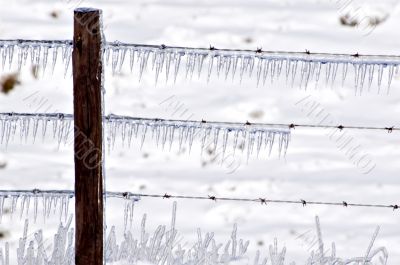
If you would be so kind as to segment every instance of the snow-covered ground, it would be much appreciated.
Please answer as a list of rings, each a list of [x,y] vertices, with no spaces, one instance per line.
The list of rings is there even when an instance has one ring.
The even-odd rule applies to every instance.
[[[339,18],[345,14],[342,1],[292,0],[219,0],[187,0],[87,1],[1,0],[0,19],[0,39],[22,38],[41,39],[72,39],[72,9],[80,5],[102,8],[107,41],[202,47],[214,46],[218,48],[275,50],[373,54],[399,54],[400,40],[398,31],[400,8],[396,1],[349,1],[354,9],[359,8],[359,18],[375,16],[387,19],[374,28],[360,27],[345,27],[339,23]],[[299,200],[342,201],[383,204],[399,204],[399,132],[347,130],[348,135],[354,137],[354,143],[375,167],[367,174],[362,165],[355,165],[333,139],[326,135],[326,130],[296,128],[293,132],[286,158],[252,159],[235,158],[233,167],[228,163],[218,164],[211,155],[200,156],[199,149],[195,147],[191,154],[163,151],[146,144],[141,151],[136,143],[131,149],[117,147],[106,156],[107,190],[150,193],[288,199]],[[307,97],[321,104],[321,108],[340,124],[376,126],[399,126],[400,77],[396,75],[389,94],[376,92],[376,86],[360,95],[355,95],[352,82],[346,82],[344,87],[325,87],[323,82],[315,89],[304,90],[287,87],[282,83],[257,87],[250,78],[242,83],[214,79],[208,84],[204,78],[189,80],[178,78],[176,84],[159,82],[155,87],[153,74],[145,75],[139,84],[137,76],[124,71],[116,76],[106,74],[106,112],[136,116],[167,118],[186,118],[191,114],[193,119],[290,123],[315,123],[319,121],[296,102]],[[388,264],[400,263],[400,212],[389,209],[286,205],[262,205],[250,203],[240,203],[179,200],[176,225],[185,241],[195,240],[197,226],[204,231],[214,231],[221,241],[228,240],[233,224],[238,223],[238,237],[250,240],[250,253],[258,249],[267,252],[268,245],[277,237],[281,245],[288,247],[287,260],[301,263],[309,254],[311,244],[298,236],[309,232],[314,236],[314,216],[320,216],[325,243],[336,241],[338,256],[363,256],[376,226],[382,226],[375,246],[385,246],[390,254]],[[3,146],[0,155],[0,179],[2,189],[73,189],[73,155],[70,145],[57,150],[57,142],[40,143],[33,144],[11,143],[6,151]],[[72,80],[68,76],[65,80],[60,69],[54,74],[35,79],[27,67],[20,75],[21,84],[8,94],[0,94],[0,111],[42,112],[48,109],[55,112],[72,112]],[[144,198],[135,205],[134,228],[138,230],[142,214],[147,212],[149,228],[170,222],[172,201]],[[6,234],[1,240],[13,241],[22,234],[23,221],[10,220],[5,216],[0,228]],[[107,210],[107,222],[123,229],[123,205],[112,199]],[[182,116],[176,112],[175,103],[183,104],[188,111]],[[54,232],[55,225],[46,225],[47,233]]]

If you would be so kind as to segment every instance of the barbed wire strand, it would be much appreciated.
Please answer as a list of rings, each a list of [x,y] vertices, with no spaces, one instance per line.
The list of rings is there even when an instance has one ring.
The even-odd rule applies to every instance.
[[[265,198],[244,198],[222,197],[207,195],[208,196],[180,195],[173,195],[169,193],[161,194],[134,193],[130,192],[112,192],[108,191],[104,193],[106,197],[128,199],[138,201],[143,197],[167,199],[178,199],[201,200],[207,200],[216,202],[221,201],[244,202],[249,202],[258,203],[262,205],[275,204],[298,204],[304,207],[308,205],[342,206],[343,207],[361,207],[384,208],[389,208],[396,210],[400,207],[396,204],[389,205],[385,204],[377,204],[353,203],[344,201],[340,202],[312,201],[302,199],[296,200],[271,199]],[[0,190],[0,196],[38,196],[49,195],[47,196],[68,195],[73,197],[75,193],[73,190],[44,190],[34,189],[32,190]]]
[[[114,48],[122,47],[143,48],[151,48],[164,50],[167,49],[176,49],[192,51],[200,51],[204,52],[208,51],[213,52],[217,51],[222,52],[235,54],[236,53],[255,53],[259,55],[276,55],[299,56],[309,56],[310,58],[315,57],[341,57],[343,63],[344,62],[354,63],[356,61],[362,62],[370,59],[376,61],[376,63],[385,64],[400,64],[400,56],[396,55],[363,55],[356,52],[353,54],[325,53],[316,53],[306,50],[304,52],[282,51],[265,51],[261,48],[257,48],[253,50],[243,49],[220,49],[210,45],[210,48],[199,47],[201,48],[180,46],[168,46],[163,44],[157,45],[138,44],[130,43],[125,43],[117,41],[112,42],[106,42],[105,48],[109,47]],[[8,45],[14,43],[18,44],[37,45],[41,44],[46,45],[73,45],[72,40],[44,40],[22,39],[5,39],[0,41],[0,46]]]
[[[166,119],[154,118],[133,117],[129,116],[124,116],[112,114],[105,116],[106,121],[107,120],[135,121],[150,121],[159,122],[163,121],[173,123],[173,122],[186,123],[184,122],[191,123],[218,124],[221,125],[242,125],[260,127],[271,127],[275,126],[280,127],[286,127],[290,129],[301,128],[339,129],[340,130],[346,129],[363,130],[383,130],[391,133],[394,131],[400,131],[400,127],[390,126],[386,127],[370,126],[342,125],[307,124],[290,123],[254,123],[247,121],[242,123],[236,122],[217,121],[195,120]],[[57,113],[23,113],[5,112],[1,112],[0,116],[6,116],[20,118],[29,117],[29,118],[52,119],[68,119],[73,120],[73,114]]]
[[[30,190],[0,190],[0,196],[7,197],[17,197],[26,196],[33,197],[52,196],[68,196],[71,198],[75,196],[75,191],[73,190],[49,190],[34,189]],[[126,193],[122,192],[115,192],[107,191],[102,195],[104,195],[109,198],[121,198],[130,199],[136,201],[140,200],[137,196],[130,194],[129,197]]]

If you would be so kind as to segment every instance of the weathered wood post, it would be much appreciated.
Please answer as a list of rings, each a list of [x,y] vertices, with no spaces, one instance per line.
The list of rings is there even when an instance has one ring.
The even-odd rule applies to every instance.
[[[74,135],[75,189],[75,216],[76,220],[75,243],[75,265],[103,265],[103,168],[102,161],[103,157],[102,148],[103,135],[102,122],[102,80],[103,76],[102,55],[103,35],[101,25],[101,10],[88,8],[79,8],[74,10],[74,30],[72,59],[73,67],[74,124],[75,122]]]

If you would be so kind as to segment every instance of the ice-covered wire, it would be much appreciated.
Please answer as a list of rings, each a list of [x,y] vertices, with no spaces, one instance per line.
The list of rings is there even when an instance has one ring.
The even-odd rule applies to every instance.
[[[213,73],[226,79],[230,76],[233,80],[237,75],[240,81],[246,76],[254,76],[258,84],[266,84],[268,79],[271,83],[283,76],[287,83],[306,88],[312,85],[316,87],[336,84],[338,80],[343,85],[349,78],[348,72],[352,72],[353,83],[356,92],[361,93],[366,87],[369,91],[374,81],[377,85],[379,92],[383,83],[389,89],[394,75],[399,72],[400,56],[378,55],[342,54],[302,52],[265,51],[261,49],[251,50],[239,50],[219,49],[212,47],[206,48],[175,47],[163,45],[147,45],[116,42],[106,42],[104,49],[104,57],[107,64],[111,61],[112,72],[117,73],[126,65],[129,69],[138,68],[139,80],[150,64],[151,68],[155,75],[155,83],[163,74],[166,82],[170,79],[176,80],[179,73],[183,73],[185,78],[190,79],[195,75],[199,77],[204,73],[209,81]],[[45,70],[50,53],[53,70],[61,51],[65,71],[68,71],[72,49],[72,41],[68,40],[53,41],[49,40],[0,40],[0,50],[3,68],[6,62],[11,66],[14,57],[17,57],[18,67],[26,63],[28,55],[30,54],[32,64],[39,65]]]
[[[361,93],[364,89],[364,85],[370,89],[375,78],[379,92],[384,79],[387,84],[388,92],[395,73],[399,72],[400,56],[394,56],[349,54],[337,54],[302,52],[263,51],[262,49],[250,50],[238,50],[218,49],[214,47],[206,48],[174,47],[163,45],[146,45],[122,43],[117,41],[107,43],[105,49],[106,63],[111,58],[113,73],[120,71],[129,54],[129,63],[131,70],[135,65],[139,70],[139,80],[147,67],[149,60],[154,73],[156,84],[163,71],[167,82],[171,73],[175,81],[183,63],[185,79],[191,79],[195,73],[199,78],[204,71],[208,82],[214,72],[219,77],[234,79],[238,75],[241,83],[244,76],[255,76],[257,83],[265,85],[267,80],[273,82],[284,76],[286,83],[293,84],[306,88],[312,83],[315,87],[322,85],[334,85],[336,80],[341,79],[342,86],[348,78],[348,72],[354,72],[354,85],[356,93]]]
[[[39,68],[40,67],[44,73],[50,59],[52,72],[54,71],[56,64],[60,57],[64,66],[64,73],[67,73],[70,63],[72,55],[72,49],[73,45],[71,40],[30,40],[16,39],[14,40],[0,40],[0,45],[1,65],[3,70],[6,69],[6,62],[9,69],[14,62],[16,62],[18,70],[29,61],[32,66],[35,66],[35,73],[36,75]]]
[[[199,141],[202,150],[219,150],[223,158],[228,150],[228,145],[233,147],[230,154],[234,155],[237,149],[249,156],[254,153],[258,156],[263,149],[269,155],[275,145],[280,155],[286,153],[290,138],[290,129],[278,126],[266,126],[261,124],[213,122],[199,121],[152,119],[113,115],[112,114],[105,117],[108,143],[110,148],[114,146],[117,135],[121,138],[121,143],[130,145],[136,139],[141,148],[149,134],[157,146],[171,150],[173,145],[177,145],[180,151],[186,148],[190,151],[194,142]],[[62,142],[66,144],[72,142],[74,133],[73,118],[72,114],[54,113],[50,114],[44,113],[37,114],[27,113],[0,113],[0,142],[7,145],[18,133],[21,141],[27,141],[28,136],[32,136],[34,141],[38,132],[44,138],[48,131],[52,131],[53,137],[58,140],[59,145]],[[52,130],[47,130],[49,124],[53,126]]]
[[[191,195],[187,196],[183,195],[171,195],[170,193],[160,194],[129,193],[127,193],[133,196],[144,197],[158,198],[167,199],[180,199],[203,200],[207,200],[216,202],[221,201],[246,202],[250,202],[259,203],[263,205],[274,204],[296,204],[304,206],[311,205],[341,206],[344,207],[361,207],[384,208],[389,208],[395,210],[397,210],[399,206],[396,204],[375,204],[357,203],[353,203],[344,201],[340,202],[334,202],[318,201],[310,200],[312,201],[302,199],[296,200],[268,199],[270,198],[242,198],[222,197],[207,195],[209,196],[197,196]]]
[[[69,196],[67,197],[72,198],[76,195],[75,194],[74,190],[46,190],[36,189],[33,189],[29,190],[0,190],[0,197],[7,198],[22,196],[37,197],[50,196]],[[139,197],[129,194],[125,192],[114,192],[108,191],[104,193],[104,195],[109,198],[119,198],[130,199],[135,201],[139,201]]]
[[[143,197],[167,199],[179,199],[202,200],[207,200],[215,202],[221,201],[244,202],[251,202],[258,203],[262,205],[275,204],[297,204],[304,207],[308,205],[322,205],[331,206],[356,207],[391,208],[389,209],[397,210],[399,206],[396,204],[355,203],[346,201],[338,202],[332,202],[312,200],[306,200],[302,199],[296,200],[274,199],[265,197],[259,198],[238,198],[222,196],[215,196],[209,195],[205,196],[187,195],[172,195],[171,193],[157,194],[139,193],[126,191],[124,192],[115,192],[107,191],[104,195],[110,198],[117,198],[128,199],[134,201],[138,201]],[[75,195],[74,190],[44,190],[34,189],[32,190],[0,190],[0,198],[19,197],[25,196],[32,197],[41,197],[45,196],[49,197],[56,196],[67,196],[71,198]]]
[[[122,123],[130,121],[143,121],[152,122],[156,121],[161,122],[178,122],[185,123],[183,122],[202,124],[234,126],[245,125],[251,127],[251,126],[262,127],[271,127],[292,129],[299,128],[307,128],[324,129],[329,128],[342,130],[346,129],[363,130],[381,130],[390,133],[394,131],[400,131],[400,127],[392,126],[371,126],[343,125],[339,124],[337,125],[311,124],[289,123],[255,123],[247,121],[242,123],[236,122],[216,121],[200,120],[202,121],[189,120],[149,118],[144,118],[128,116],[124,116],[111,114],[105,117],[105,120],[109,122],[117,122]],[[0,121],[14,118],[23,118],[46,119],[47,121],[58,120],[73,120],[72,114],[58,113],[25,113],[3,112],[0,115]]]
[[[33,189],[31,190],[0,190],[0,224],[4,215],[9,213],[11,217],[18,213],[21,219],[24,215],[28,216],[30,209],[33,211],[33,217],[36,222],[37,219],[40,207],[44,220],[50,217],[50,215],[58,214],[60,219],[63,217],[65,218],[69,215],[70,199],[75,197],[75,192],[72,190],[45,190]],[[123,192],[108,192],[108,191],[103,193],[105,198],[120,198],[125,200],[125,219],[127,223],[128,217],[133,218],[133,206],[140,198],[137,196]],[[9,208],[9,212],[5,210]]]

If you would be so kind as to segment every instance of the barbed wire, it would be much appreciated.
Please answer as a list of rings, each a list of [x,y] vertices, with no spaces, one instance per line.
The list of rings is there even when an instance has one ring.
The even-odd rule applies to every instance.
[[[306,50],[303,52],[281,51],[268,51],[258,47],[254,50],[244,49],[220,49],[210,45],[210,48],[199,47],[201,48],[182,46],[168,46],[163,44],[157,45],[140,44],[119,42],[118,40],[113,42],[106,42],[105,47],[116,48],[120,47],[145,48],[150,48],[164,50],[168,49],[181,50],[185,50],[209,52],[215,52],[217,51],[227,53],[255,53],[261,55],[273,55],[302,56],[307,55],[309,61],[313,61],[313,56],[320,57],[340,57],[340,62],[344,62],[345,58],[349,59],[349,63],[354,63],[355,59],[361,62],[365,60],[372,60],[376,63],[382,62],[388,64],[400,64],[400,56],[396,55],[364,55],[357,52],[352,54],[338,53],[325,53],[313,52]],[[47,46],[52,44],[57,45],[73,45],[73,40],[45,40],[23,39],[2,39],[0,42],[0,46],[6,46],[11,44],[34,45],[38,45],[42,44]]]
[[[124,43],[117,41],[113,42],[107,42],[105,47],[116,48],[120,47],[131,48],[145,48],[165,50],[180,50],[186,53],[200,52],[205,53],[215,53],[222,52],[225,56],[230,54],[235,55],[239,53],[246,55],[271,56],[273,57],[278,56],[279,58],[284,57],[295,60],[318,61],[322,59],[326,62],[334,62],[343,63],[347,60],[349,64],[358,61],[362,62],[366,60],[372,63],[381,64],[381,63],[398,65],[400,62],[400,56],[394,55],[362,55],[357,52],[353,54],[327,53],[312,52],[306,49],[304,52],[282,51],[272,51],[264,50],[261,48],[257,48],[253,50],[245,49],[220,49],[210,45],[210,48],[202,48],[179,46],[168,46],[163,44],[159,45],[150,45],[142,44]]]
[[[390,208],[396,210],[400,207],[396,204],[392,205],[379,204],[375,204],[353,203],[344,201],[340,202],[309,201],[304,199],[296,200],[285,200],[279,199],[257,198],[240,198],[224,197],[210,196],[212,195],[204,196],[192,196],[176,195],[172,195],[168,193],[162,194],[154,194],[132,193],[128,193],[128,194],[141,197],[147,197],[169,199],[181,199],[204,200],[210,200],[215,202],[220,201],[227,201],[252,202],[259,203],[262,205],[266,205],[270,203],[281,204],[299,204],[304,207],[308,205],[321,205],[332,206],[355,207],[363,207],[386,208]]]
[[[74,190],[44,190],[38,189],[24,190],[20,189],[22,190],[0,190],[0,197],[21,197],[25,196],[32,197],[41,197],[45,196],[49,197],[66,196],[72,198],[76,195]],[[129,199],[134,201],[138,201],[140,198],[132,194],[129,194],[129,195],[125,192],[116,192],[106,191],[103,195],[108,198],[120,198]]]
[[[345,129],[364,130],[383,130],[391,133],[394,131],[400,131],[400,127],[390,126],[368,126],[346,125],[339,124],[337,125],[311,124],[289,123],[255,123],[247,121],[242,123],[238,122],[217,121],[199,120],[166,119],[154,118],[149,118],[126,116],[120,115],[110,114],[103,117],[108,121],[127,121],[125,122],[134,121],[160,122],[164,121],[170,123],[176,122],[183,123],[192,123],[222,125],[246,126],[265,127],[282,127],[291,129],[300,128],[316,128],[325,129],[330,128],[334,129],[335,128],[341,130]],[[0,112],[0,120],[4,120],[4,117],[19,118],[33,118],[53,120],[62,119],[69,120],[73,120],[73,115],[64,113],[26,113],[4,112]]]
[[[361,207],[384,208],[390,208],[396,211],[399,207],[398,204],[377,204],[355,203],[345,201],[339,202],[316,201],[312,200],[306,200],[302,199],[296,200],[271,199],[267,198],[239,198],[209,195],[205,196],[185,195],[172,195],[171,193],[157,194],[153,194],[129,192],[115,192],[107,191],[103,194],[109,198],[117,198],[128,199],[134,201],[138,201],[143,197],[167,199],[178,199],[201,200],[207,200],[215,202],[221,201],[242,202],[249,202],[258,203],[262,205],[275,204],[296,204],[301,205],[304,207],[308,205],[342,206],[343,207]],[[31,190],[0,190],[0,197],[11,197],[28,196],[32,197],[53,196],[67,196],[74,197],[75,193],[73,190],[44,190],[35,189]]]

